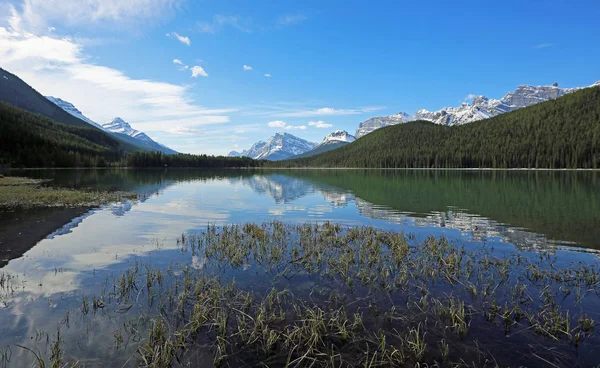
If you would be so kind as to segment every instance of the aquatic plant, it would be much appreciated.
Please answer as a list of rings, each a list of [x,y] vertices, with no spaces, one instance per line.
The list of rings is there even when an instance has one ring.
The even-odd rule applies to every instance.
[[[118,349],[133,335],[139,364],[155,367],[208,364],[216,366],[288,366],[362,367],[415,365],[442,366],[564,365],[577,361],[579,352],[598,343],[595,337],[600,274],[598,264],[573,264],[560,267],[552,254],[525,256],[518,253],[498,252],[486,247],[466,249],[443,238],[430,237],[421,242],[405,234],[364,227],[344,227],[333,223],[291,225],[278,222],[258,224],[208,226],[202,231],[183,235],[177,239],[178,251],[203,258],[203,266],[195,269],[186,264],[171,264],[165,268],[155,268],[138,257],[132,261],[132,266],[108,282],[110,294],[91,297],[93,311],[103,310],[102,315],[88,316],[89,298],[82,296],[82,318],[103,318],[107,315],[123,315],[114,330],[114,346]],[[519,336],[519,344],[498,344],[496,339],[502,336]],[[51,360],[64,360],[65,344],[58,343]],[[520,354],[503,354],[516,349]]]

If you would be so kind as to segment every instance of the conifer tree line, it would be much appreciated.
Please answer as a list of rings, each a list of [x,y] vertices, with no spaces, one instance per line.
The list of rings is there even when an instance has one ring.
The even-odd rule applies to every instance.
[[[382,128],[340,148],[311,157],[275,162],[253,160],[249,158],[183,154],[169,155],[158,152],[128,152],[117,139],[93,127],[81,127],[62,124],[38,114],[34,114],[5,103],[0,103],[0,166],[7,167],[207,167],[346,167],[369,168],[550,168],[600,168],[600,87],[586,89],[549,101],[487,119],[459,126],[450,127],[419,121]]]

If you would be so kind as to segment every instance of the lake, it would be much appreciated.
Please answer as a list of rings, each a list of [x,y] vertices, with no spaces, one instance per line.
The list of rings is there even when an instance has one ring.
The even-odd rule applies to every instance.
[[[0,291],[0,345],[3,363],[8,366],[32,366],[36,354],[15,345],[23,345],[48,358],[52,353],[52,342],[58,339],[63,344],[64,356],[90,366],[106,364],[136,366],[135,354],[144,335],[132,320],[144,324],[138,311],[139,296],[126,310],[114,309],[102,318],[91,312],[81,313],[82,301],[95,294],[110,293],[113,279],[129,268],[148,264],[169,272],[174,265],[207,271],[211,262],[188,249],[182,250],[181,234],[198,234],[213,225],[218,228],[227,224],[261,223],[277,220],[290,224],[333,222],[348,227],[365,226],[406,233],[414,244],[427,241],[430,236],[447,238],[449,242],[467,250],[485,249],[504,257],[518,256],[534,260],[542,255],[552,258],[553,266],[567,268],[574,264],[597,266],[600,238],[600,172],[544,171],[395,170],[153,170],[101,170],[34,170],[16,171],[10,174],[52,179],[48,185],[73,188],[132,191],[140,194],[140,200],[109,204],[95,209],[52,209],[29,211],[0,212],[0,275],[11,276]],[[598,339],[591,337],[582,345],[557,344],[561,359],[546,351],[538,354],[544,358],[530,360],[528,364],[543,366],[546,360],[582,367],[599,361]],[[250,275],[247,270],[230,267],[226,277],[240,281],[245,290],[270,285],[270,273],[256,270]],[[598,296],[593,293],[584,303],[587,313],[599,320]],[[522,358],[507,353],[513,346],[496,347],[488,340],[488,348],[507,354],[510,364]],[[199,352],[195,362],[207,362]],[[308,281],[289,283],[295,287]],[[472,334],[486,340],[475,329]],[[529,343],[525,337],[519,344]]]

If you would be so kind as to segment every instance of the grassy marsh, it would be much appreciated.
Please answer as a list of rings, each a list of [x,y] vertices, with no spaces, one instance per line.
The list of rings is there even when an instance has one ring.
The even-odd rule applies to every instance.
[[[77,189],[55,188],[43,185],[47,180],[24,178],[26,177],[0,177],[0,208],[26,208],[53,207],[87,207],[96,206],[105,203],[137,198],[137,194],[115,191],[109,192],[81,190]]]
[[[182,235],[177,241],[180,252],[189,253],[200,261],[193,267],[187,264],[171,264],[166,267],[154,267],[149,259],[136,259],[132,267],[106,281],[102,294],[78,297],[79,306],[68,312],[58,332],[46,334],[49,347],[48,366],[85,365],[86,358],[64,332],[69,329],[69,319],[102,320],[111,326],[113,340],[106,342],[118,353],[127,364],[157,367],[186,366],[376,367],[387,366],[473,367],[522,366],[590,366],[598,357],[597,321],[600,290],[600,267],[598,263],[561,266],[552,253],[528,254],[504,253],[488,247],[466,249],[441,238],[431,237],[419,243],[412,236],[368,227],[350,228],[331,223],[298,225],[271,222],[220,227],[210,226],[200,232]],[[17,283],[14,276],[1,274],[0,289],[6,296]]]

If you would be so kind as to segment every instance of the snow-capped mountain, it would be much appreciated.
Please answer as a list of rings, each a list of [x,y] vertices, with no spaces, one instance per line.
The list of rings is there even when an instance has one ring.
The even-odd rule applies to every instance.
[[[366,120],[360,123],[355,135],[357,139],[373,131],[386,126],[394,125],[411,121],[415,120],[414,116],[408,114],[404,112],[401,112],[396,114],[388,116],[378,117],[373,117]]]
[[[315,148],[317,144],[297,137],[288,133],[280,132],[271,137],[266,141],[260,141],[256,143],[248,150],[244,150],[239,156],[246,156],[254,159],[279,160],[283,160],[309,151]],[[233,155],[239,152],[233,151]]]
[[[239,157],[243,156],[242,153],[236,151],[232,151],[226,156],[231,157]]]
[[[366,120],[359,125],[355,135],[357,139],[379,128],[417,120],[424,120],[443,125],[460,125],[488,118],[535,104],[557,98],[582,88],[560,88],[556,82],[551,86],[538,86],[520,85],[515,91],[507,93],[501,100],[491,99],[482,95],[476,96],[470,104],[465,102],[457,107],[447,107],[437,111],[419,110],[414,114],[400,113],[394,115],[381,117],[374,117]],[[599,81],[592,86],[599,85]]]
[[[312,156],[329,151],[336,149],[352,142],[356,140],[354,136],[350,135],[347,131],[341,130],[336,130],[325,137],[323,141],[317,145],[314,149],[303,153],[292,158],[303,158]]]
[[[87,117],[71,103],[60,98],[55,97],[51,96],[44,96],[49,100],[73,116],[82,120],[87,123],[92,125],[100,129],[104,130],[101,125],[93,121]]]
[[[131,125],[119,117],[116,117],[109,122],[102,125],[104,129],[116,133],[124,134],[131,137],[145,141],[151,141],[151,138],[144,133],[134,129],[130,126]]]
[[[323,141],[316,147],[318,147],[332,143],[350,143],[354,141],[355,141],[355,137],[349,134],[347,131],[343,130],[336,130],[325,137]]]
[[[102,125],[103,129],[111,133],[128,137],[130,142],[133,138],[133,142],[140,144],[153,150],[159,151],[168,154],[176,154],[177,152],[161,144],[156,142],[144,133],[132,128],[131,125],[119,117],[115,117],[114,119]]]

